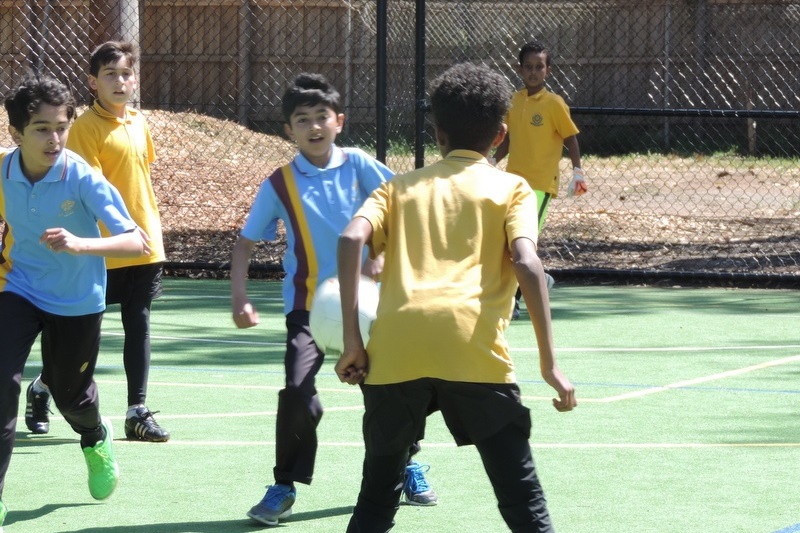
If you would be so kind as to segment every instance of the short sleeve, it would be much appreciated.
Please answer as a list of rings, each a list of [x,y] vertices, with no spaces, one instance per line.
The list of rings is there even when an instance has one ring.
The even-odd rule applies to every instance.
[[[370,251],[370,256],[374,258],[381,254],[385,249],[388,233],[388,215],[389,211],[391,194],[391,182],[385,182],[371,194],[359,210],[356,212],[355,217],[363,217],[369,221],[373,229],[372,238],[368,243]]]
[[[277,237],[278,206],[280,203],[273,186],[268,178],[262,184],[252,205],[244,226],[241,232],[242,236],[252,241],[273,240]]]
[[[538,212],[536,195],[527,182],[517,176],[513,176],[515,183],[511,190],[508,205],[506,224],[507,241],[509,245],[516,239],[522,237],[528,238],[538,245]]]

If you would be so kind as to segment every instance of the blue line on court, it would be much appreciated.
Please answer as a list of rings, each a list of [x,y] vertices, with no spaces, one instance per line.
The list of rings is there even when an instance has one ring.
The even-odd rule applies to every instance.
[[[786,527],[788,528],[781,529],[773,533],[795,533],[800,532],[800,523]]]

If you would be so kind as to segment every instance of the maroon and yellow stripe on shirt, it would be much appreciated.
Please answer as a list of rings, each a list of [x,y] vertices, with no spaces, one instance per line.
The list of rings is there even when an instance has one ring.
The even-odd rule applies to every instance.
[[[310,310],[311,303],[316,287],[319,266],[308,222],[301,202],[301,198],[297,186],[294,172],[291,165],[286,165],[281,168],[281,172],[270,180],[276,193],[287,210],[289,220],[286,222],[291,226],[295,239],[293,251],[297,259],[297,270],[292,281],[295,291],[293,309]]]

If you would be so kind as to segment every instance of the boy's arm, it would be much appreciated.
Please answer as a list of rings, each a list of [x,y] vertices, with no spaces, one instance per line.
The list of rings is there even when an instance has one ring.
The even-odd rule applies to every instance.
[[[238,328],[248,328],[259,324],[259,316],[249,300],[246,291],[246,287],[250,260],[255,242],[240,235],[233,248],[230,273],[231,279],[231,296],[232,314],[234,322]]]
[[[530,239],[522,237],[514,240],[512,246],[513,267],[534,328],[538,346],[541,374],[546,383],[553,387],[559,395],[558,399],[553,398],[553,405],[559,411],[571,411],[576,405],[574,388],[567,378],[562,374],[556,363],[555,359],[548,291],[543,268],[541,262],[536,253],[535,244]]]
[[[580,151],[578,142],[577,135],[573,135],[564,139],[564,145],[568,151],[569,156],[572,163],[573,168],[582,168]]]
[[[358,316],[358,285],[360,281],[363,248],[372,236],[372,224],[365,218],[356,215],[342,233],[338,243],[337,262],[342,308],[344,350],[335,366],[335,371],[341,382],[348,383],[352,385],[359,383],[366,377],[368,369],[368,361],[360,330]]]
[[[143,232],[138,231],[138,228],[117,235],[106,237],[94,237],[88,238],[76,236],[63,228],[48,228],[40,238],[40,242],[55,252],[65,252],[74,255],[90,255],[117,258],[137,257],[150,254],[150,248],[143,236]]]

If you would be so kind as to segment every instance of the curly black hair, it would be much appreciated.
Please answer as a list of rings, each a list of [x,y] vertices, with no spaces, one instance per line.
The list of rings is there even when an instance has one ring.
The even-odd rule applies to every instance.
[[[282,100],[282,113],[286,123],[290,122],[291,115],[298,106],[314,106],[322,104],[332,109],[338,115],[342,110],[339,93],[322,74],[311,73],[300,73],[284,93]]]
[[[431,91],[431,107],[435,123],[440,130],[446,135],[450,149],[467,149],[482,152],[490,148],[493,141],[501,128],[510,104],[512,92],[510,84],[501,74],[486,66],[467,63],[460,63],[450,68],[433,81]]]
[[[530,41],[521,47],[518,57],[520,66],[522,65],[527,54],[532,53],[536,54],[543,53],[545,54],[546,67],[550,67],[551,63],[550,51],[541,41]]]
[[[56,79],[49,76],[36,73],[28,73],[20,83],[4,100],[4,106],[8,114],[9,124],[21,133],[29,123],[33,114],[37,113],[41,106],[45,104],[57,107],[65,106],[69,122],[74,118],[76,105],[74,98],[68,87]]]

